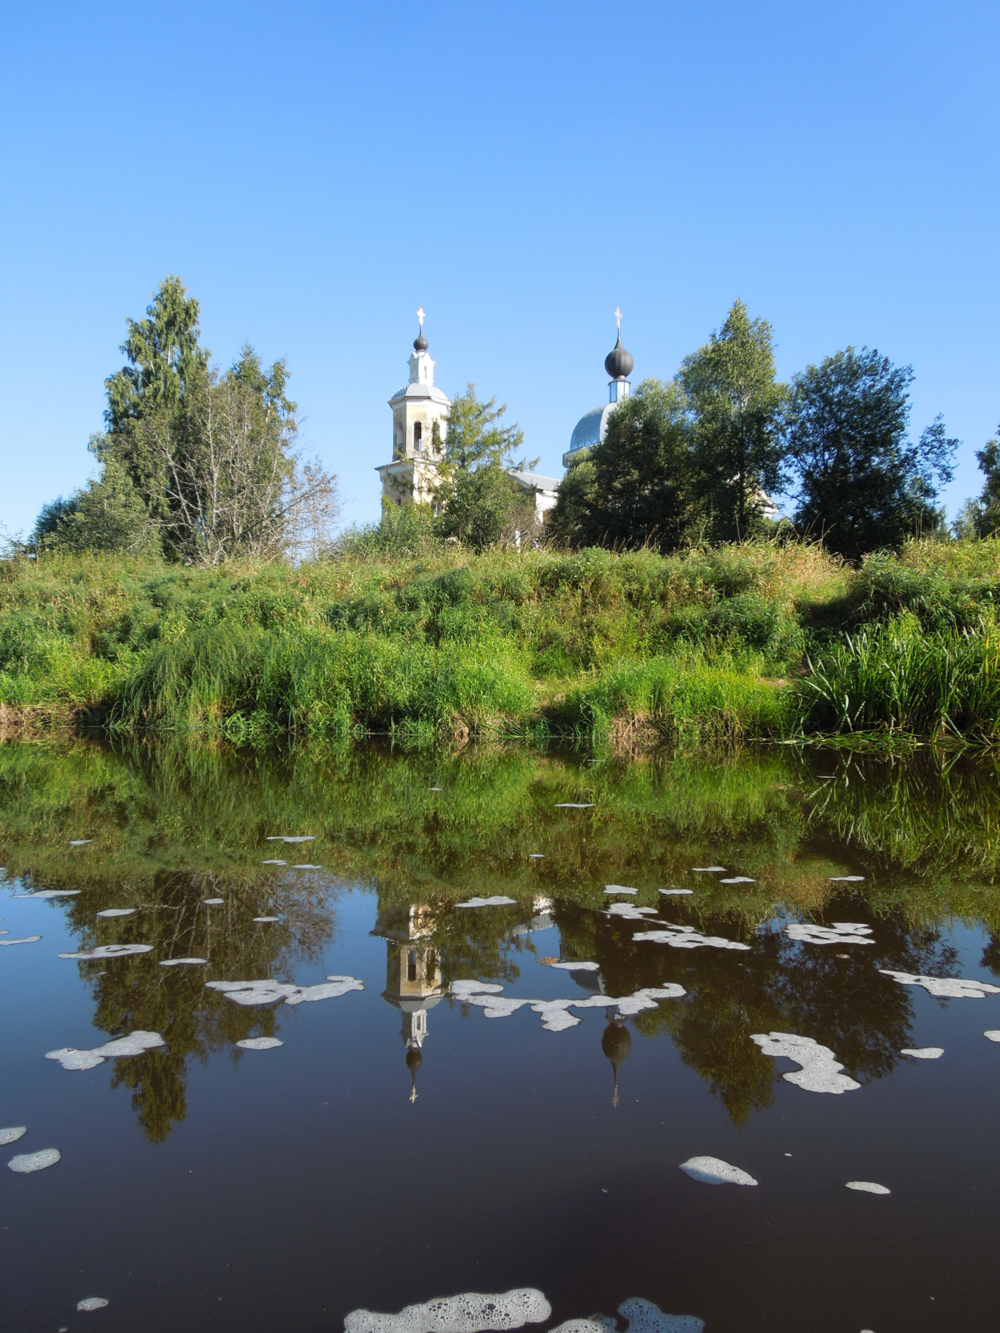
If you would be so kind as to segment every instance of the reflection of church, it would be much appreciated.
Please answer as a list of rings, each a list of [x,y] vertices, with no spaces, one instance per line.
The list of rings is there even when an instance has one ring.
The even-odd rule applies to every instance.
[[[426,905],[392,908],[380,912],[372,933],[387,940],[387,979],[383,998],[402,1013],[401,1033],[406,1049],[406,1064],[411,1073],[411,1101],[416,1100],[415,1079],[422,1060],[421,1048],[427,1035],[427,1015],[441,1000],[443,993],[439,953],[432,943],[437,914]]]
[[[438,465],[444,457],[447,418],[452,402],[434,382],[435,361],[430,357],[423,331],[424,311],[417,310],[420,327],[409,361],[409,382],[395,392],[388,401],[393,417],[392,462],[378,466],[383,500],[399,506],[410,503],[435,504],[439,483]],[[610,415],[630,394],[629,376],[634,359],[620,344],[620,310],[615,311],[619,326],[618,343],[604,361],[610,380],[609,402],[585,414],[573,430],[568,451],[562,457],[564,468],[581,458],[590,447],[604,439]],[[560,479],[512,469],[507,473],[519,488],[534,497],[536,518],[543,521],[556,502]]]

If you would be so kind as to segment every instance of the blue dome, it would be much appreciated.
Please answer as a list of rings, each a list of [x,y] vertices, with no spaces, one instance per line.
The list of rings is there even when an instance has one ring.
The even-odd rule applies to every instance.
[[[608,403],[591,410],[579,420],[572,433],[568,452],[573,453],[580,449],[598,444],[606,434],[608,419],[611,413],[618,405],[617,403]]]

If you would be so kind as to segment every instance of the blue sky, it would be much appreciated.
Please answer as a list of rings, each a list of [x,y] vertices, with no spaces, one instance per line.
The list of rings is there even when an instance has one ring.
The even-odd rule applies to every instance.
[[[560,458],[578,416],[607,397],[603,358],[613,343],[616,304],[638,379],[667,375],[720,324],[736,295],[773,324],[782,377],[849,343],[866,344],[915,369],[913,432],[940,413],[963,444],[949,508],[980,488],[974,454],[1000,422],[998,302],[998,6],[994,3],[673,3],[323,3],[44,4],[6,7],[0,61],[2,126],[0,367],[4,378],[2,522],[9,532],[29,529],[41,504],[89,476],[88,435],[101,427],[104,377],[120,365],[126,315],[140,317],[161,277],[177,272],[201,303],[203,340],[223,366],[248,338],[264,358],[287,357],[308,449],[339,474],[348,521],[378,517],[377,465],[391,456],[390,394],[403,382],[419,304],[443,388],[452,394],[468,382],[506,402],[541,470],[561,475]]]

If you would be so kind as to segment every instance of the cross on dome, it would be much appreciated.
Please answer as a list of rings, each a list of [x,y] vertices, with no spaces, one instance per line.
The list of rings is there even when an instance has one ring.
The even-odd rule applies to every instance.
[[[620,328],[622,313],[619,306],[615,308],[614,314],[616,318],[618,330],[620,334]]]
[[[424,320],[425,316],[425,312],[422,308],[418,308],[417,313],[416,311],[421,330]]]

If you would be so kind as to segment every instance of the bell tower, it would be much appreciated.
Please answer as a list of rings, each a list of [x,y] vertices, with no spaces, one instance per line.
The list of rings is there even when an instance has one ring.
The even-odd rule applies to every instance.
[[[409,361],[409,382],[388,400],[392,413],[392,462],[377,467],[381,479],[383,500],[398,505],[406,503],[434,503],[437,489],[437,464],[443,456],[446,419],[452,402],[434,383],[435,360],[429,356],[427,339],[423,335],[424,310],[417,310],[419,329]]]

